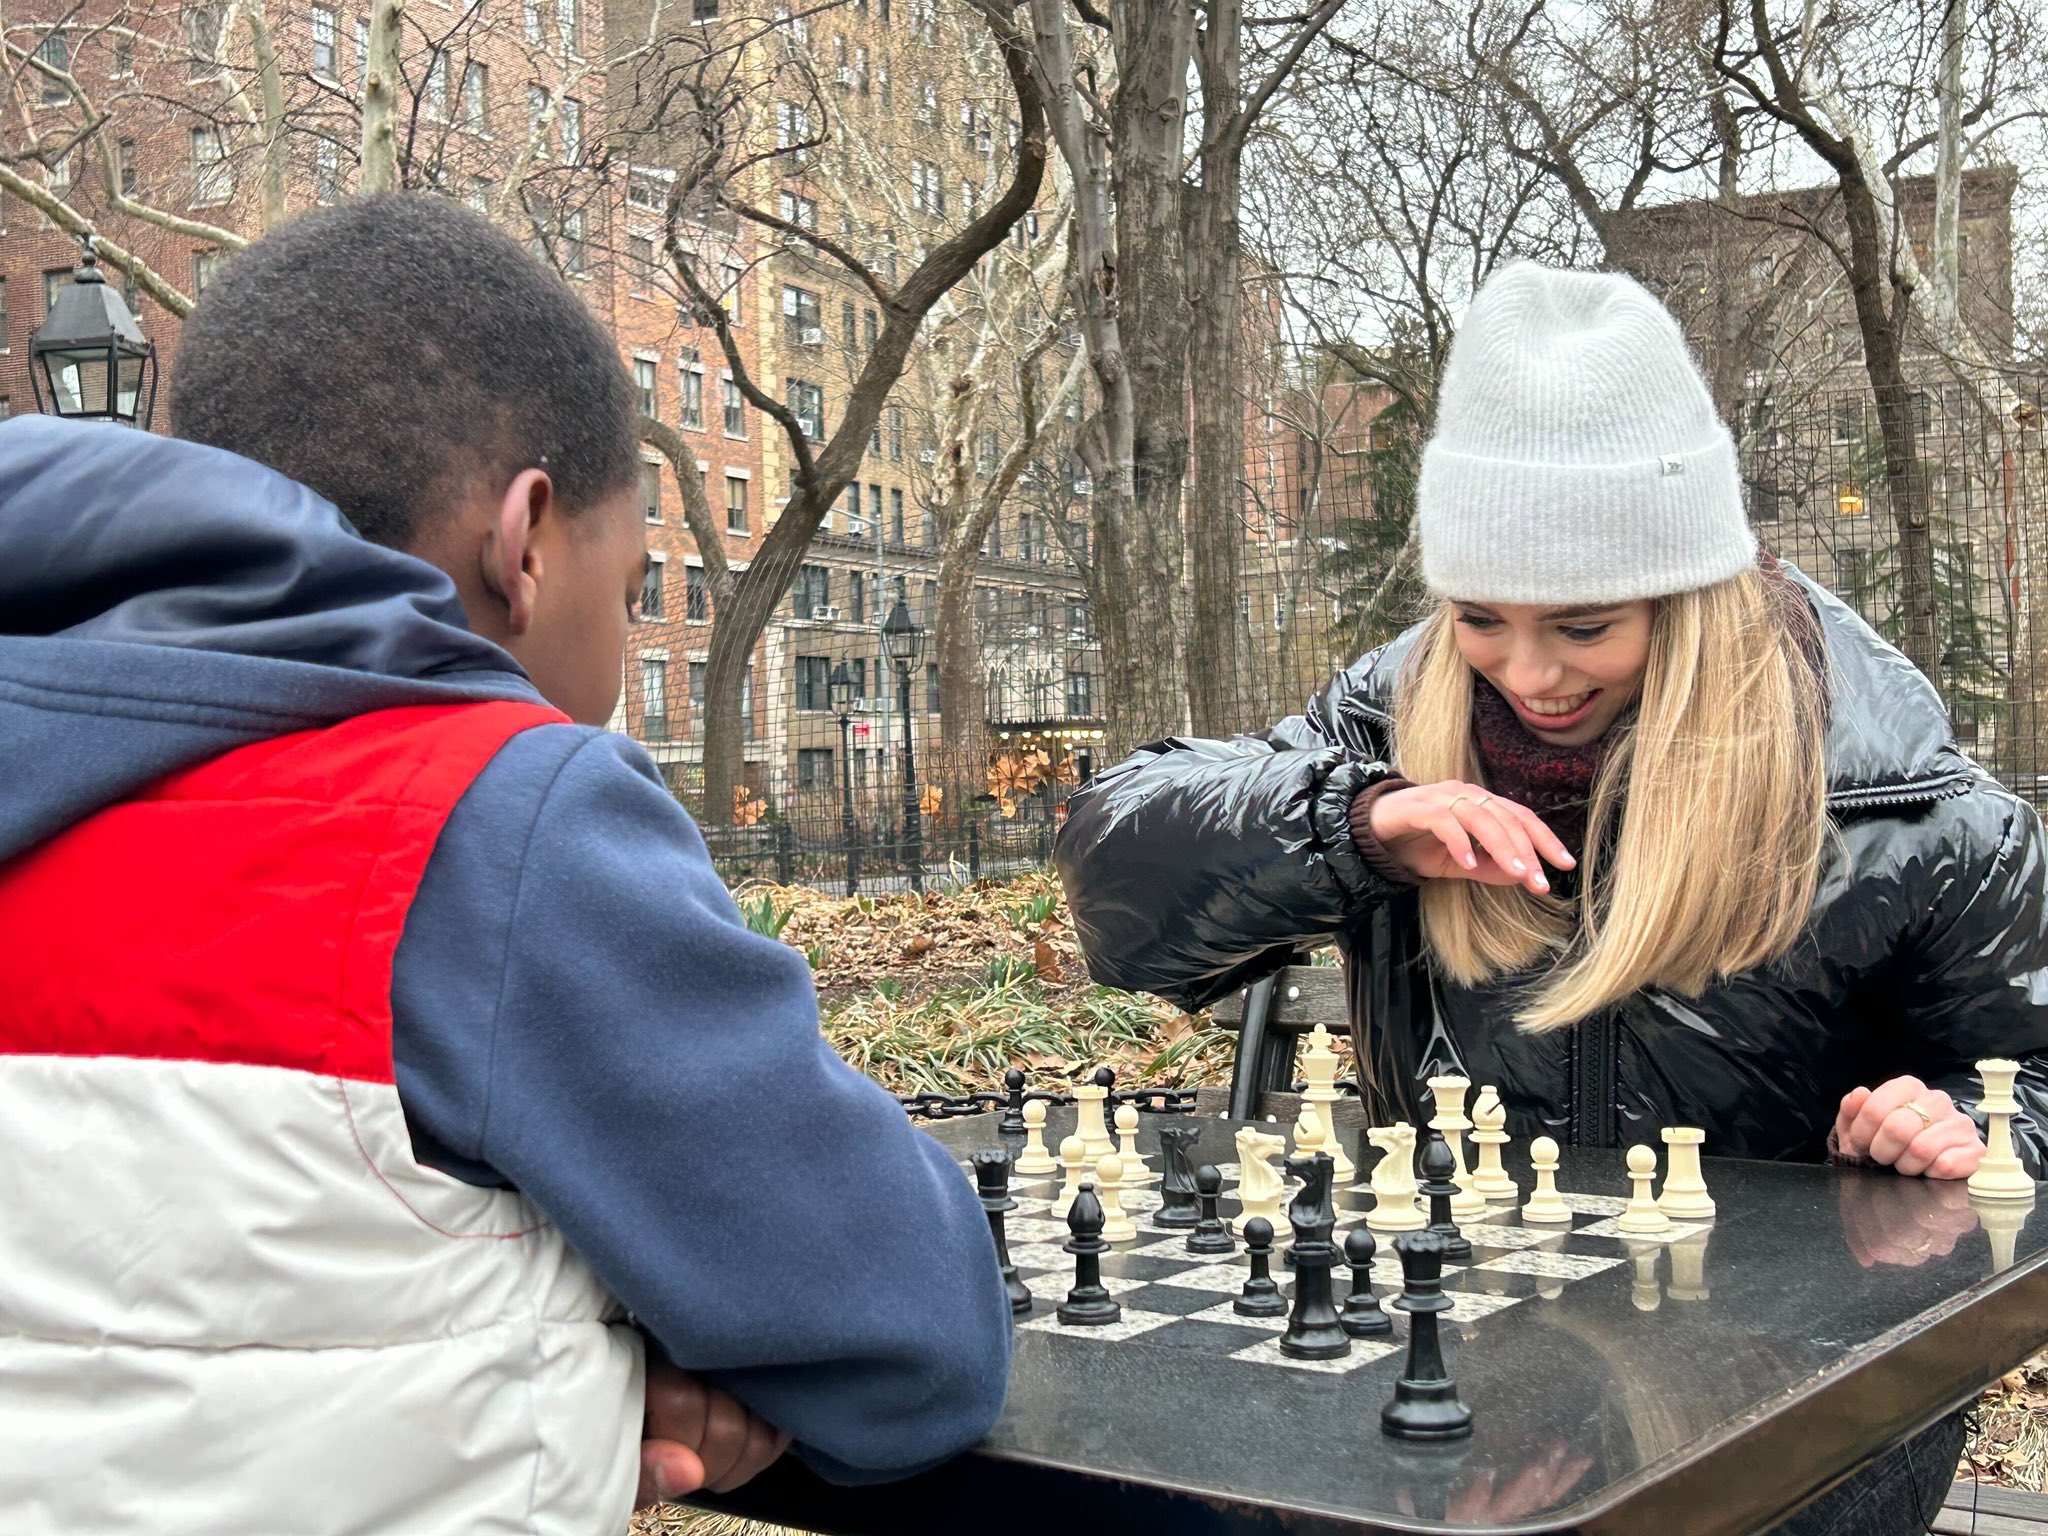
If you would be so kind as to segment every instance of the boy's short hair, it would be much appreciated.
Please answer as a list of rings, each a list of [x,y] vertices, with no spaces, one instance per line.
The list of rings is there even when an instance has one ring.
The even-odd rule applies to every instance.
[[[616,345],[570,286],[499,228],[454,202],[424,193],[395,193],[357,199],[308,213],[272,231],[226,262],[185,323],[170,377],[168,404],[174,435],[234,452],[290,476],[336,504],[364,537],[407,549],[441,509],[479,475],[499,490],[525,467],[546,468],[565,509],[573,515],[638,478],[637,414]]]

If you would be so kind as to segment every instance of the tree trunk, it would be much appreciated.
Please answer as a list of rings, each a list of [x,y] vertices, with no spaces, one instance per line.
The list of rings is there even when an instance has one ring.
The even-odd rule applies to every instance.
[[[986,706],[979,640],[973,603],[975,565],[972,558],[952,559],[949,554],[941,563],[933,656],[938,666],[943,760],[960,766],[978,760],[986,747]]]
[[[365,196],[398,189],[397,132],[400,31],[403,14],[403,0],[372,0],[363,98],[360,191]]]
[[[1873,198],[1858,175],[1840,177],[1849,241],[1851,290],[1864,347],[1866,372],[1874,393],[1885,462],[1886,498],[1894,522],[1899,570],[1900,648],[1939,690],[1942,684],[1928,483],[1920,458],[1910,394],[1902,369],[1902,338],[1890,307],[1885,230]]]
[[[1234,127],[1241,105],[1241,15],[1237,0],[1216,0],[1208,9],[1199,48],[1205,133],[1199,157],[1200,186],[1183,192],[1189,203],[1186,250],[1191,343],[1188,368],[1194,470],[1187,519],[1191,577],[1186,665],[1192,730],[1200,736],[1226,736],[1249,725],[1244,635],[1238,622],[1245,538],[1244,499],[1243,307],[1241,281],[1241,139]]]

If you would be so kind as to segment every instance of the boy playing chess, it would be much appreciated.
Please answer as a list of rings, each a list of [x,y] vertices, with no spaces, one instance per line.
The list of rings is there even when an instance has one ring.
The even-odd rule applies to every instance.
[[[1744,512],[1734,446],[1669,314],[1629,278],[1514,264],[1477,294],[1452,349],[1416,494],[1422,573],[1436,600],[1424,622],[1353,665],[1304,714],[1232,743],[1174,739],[1144,750],[1077,793],[1056,849],[1077,929],[1096,980],[1157,992],[1192,1010],[1281,967],[1299,945],[1333,939],[1344,951],[1372,1117],[1413,1119],[1432,1075],[1494,1084],[1515,1131],[1603,1147],[1644,1140],[1654,1127],[1699,1127],[1720,1156],[1872,1162],[1910,1177],[1961,1181],[1982,1162],[1980,1058],[2015,1058],[2018,1153],[2038,1173],[2048,1144],[2048,858],[2036,812],[1957,749],[1939,696],[1913,666],[1835,598],[1759,551]],[[1782,1529],[1805,1536],[1924,1532],[1951,1478],[1963,1430],[1953,1417],[1833,1491]]]
[[[0,1504],[10,1536],[142,1529],[179,1536],[339,1532],[621,1534],[635,1501],[742,1482],[789,1445],[840,1482],[896,1476],[951,1455],[987,1431],[1006,1391],[1010,1315],[986,1218],[953,1161],[823,1041],[804,959],[747,929],[691,824],[636,746],[606,731],[646,562],[632,396],[615,347],[571,289],[508,237],[450,201],[423,195],[365,199],[302,217],[233,257],[185,325],[169,392],[174,442],[115,426],[18,418],[0,437],[0,1169]],[[642,1332],[675,1364],[643,1371]]]

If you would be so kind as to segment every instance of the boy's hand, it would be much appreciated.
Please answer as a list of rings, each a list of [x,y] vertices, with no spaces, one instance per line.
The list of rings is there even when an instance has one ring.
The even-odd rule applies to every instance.
[[[701,1489],[723,1494],[742,1485],[781,1456],[791,1439],[748,1411],[735,1398],[672,1366],[653,1362],[648,1366],[637,1507],[684,1497]]]

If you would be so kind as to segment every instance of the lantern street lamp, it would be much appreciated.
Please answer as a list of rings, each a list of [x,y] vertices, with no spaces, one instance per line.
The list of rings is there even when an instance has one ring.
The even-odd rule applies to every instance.
[[[157,374],[155,346],[145,338],[120,293],[106,282],[90,237],[84,238],[82,260],[71,284],[57,291],[44,322],[31,336],[31,380],[38,411],[70,419],[116,421],[148,429],[153,411]]]
[[[845,848],[848,897],[857,895],[859,874],[858,841],[852,794],[850,726],[852,701],[855,695],[855,687],[849,663],[843,657],[829,676],[828,690],[831,707],[836,712],[840,734],[842,782],[842,829]]]
[[[911,675],[922,654],[924,631],[911,617],[905,599],[899,596],[881,628],[884,651],[898,670],[904,730],[904,818],[905,840],[913,890],[921,895],[923,890],[921,813],[917,797],[911,709]]]

